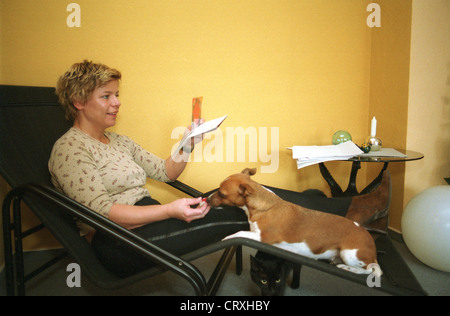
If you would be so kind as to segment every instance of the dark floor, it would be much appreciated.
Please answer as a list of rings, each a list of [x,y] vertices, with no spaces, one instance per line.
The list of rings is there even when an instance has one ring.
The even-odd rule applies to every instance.
[[[81,277],[81,287],[70,288],[66,285],[66,280],[70,273],[66,271],[67,267],[72,261],[71,257],[67,257],[43,273],[27,283],[27,295],[52,296],[65,296],[126,295],[144,296],[149,295],[155,296],[178,295],[194,295],[195,293],[187,282],[172,273],[168,272],[125,288],[113,291],[97,289],[86,278]],[[301,275],[301,285],[299,289],[294,290],[287,287],[285,295],[290,296],[309,296],[316,295],[321,296],[336,295],[340,296],[355,295],[385,295],[384,293],[304,266]],[[450,296],[450,273],[435,270],[423,264],[414,257],[402,242],[396,241],[394,244],[410,268],[425,291],[431,296]],[[244,270],[241,276],[234,275],[234,261],[233,261],[218,293],[219,296],[244,296],[259,295],[259,290],[251,280],[249,270],[249,255],[256,251],[244,247]],[[219,252],[193,262],[208,278],[220,256]],[[26,265],[30,266],[46,260],[60,250],[26,252]],[[4,270],[0,274],[0,296],[5,295]]]

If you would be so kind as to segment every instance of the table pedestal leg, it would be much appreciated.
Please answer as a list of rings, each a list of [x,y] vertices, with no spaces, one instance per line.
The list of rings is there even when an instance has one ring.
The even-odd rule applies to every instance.
[[[341,188],[337,182],[334,179],[327,168],[326,167],[324,163],[319,163],[319,168],[322,175],[324,179],[325,179],[329,186],[331,191],[331,195],[334,197],[343,196],[343,192]]]
[[[381,183],[383,176],[384,171],[387,169],[389,163],[387,162],[385,162],[382,169],[381,170],[377,177],[364,189],[359,193],[362,194],[366,194],[370,192],[374,189]]]
[[[333,197],[338,197],[353,196],[361,194],[365,194],[370,192],[380,184],[383,176],[383,172],[388,168],[388,162],[385,162],[383,167],[378,176],[364,189],[359,193],[358,192],[356,186],[356,179],[358,171],[361,167],[360,161],[354,161],[352,164],[352,168],[349,180],[348,186],[345,193],[341,188],[330,173],[326,167],[324,163],[320,163],[319,166],[320,171],[324,179],[325,179],[329,186]]]

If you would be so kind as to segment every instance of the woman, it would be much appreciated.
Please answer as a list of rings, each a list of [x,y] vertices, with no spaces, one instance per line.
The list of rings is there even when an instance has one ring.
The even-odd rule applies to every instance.
[[[151,198],[149,192],[143,187],[147,177],[166,182],[176,180],[184,170],[194,143],[189,144],[170,157],[164,160],[143,149],[128,137],[105,131],[115,125],[121,104],[119,100],[119,82],[122,74],[117,70],[85,60],[81,63],[74,64],[58,81],[56,92],[65,111],[67,119],[73,122],[73,127],[55,143],[49,162],[49,168],[54,186],[61,192],[166,250],[177,255],[184,254],[221,239],[238,231],[249,229],[247,218],[242,209],[229,207],[226,211],[211,209],[206,203],[201,205],[201,198],[191,198],[179,199],[164,205]],[[389,177],[385,175],[381,185],[372,193],[351,198],[335,199],[319,194],[303,194],[271,188],[284,199],[311,209],[334,213],[362,223],[366,223],[377,219],[379,214],[386,212],[389,205]],[[113,272],[121,276],[137,273],[151,266],[151,262],[113,240],[101,231],[96,231],[83,223],[79,223],[80,232],[92,245],[100,261]]]
[[[229,234],[248,228],[247,217],[237,208],[226,212],[216,211],[210,212],[210,207],[205,203],[194,208],[190,207],[200,203],[202,198],[185,198],[163,205],[152,199],[148,191],[143,187],[147,177],[166,182],[176,180],[183,171],[194,144],[189,144],[170,157],[164,160],[148,152],[127,137],[106,131],[106,129],[115,125],[121,104],[119,100],[119,82],[122,74],[117,70],[85,60],[81,63],[74,64],[58,81],[56,92],[69,120],[73,121],[73,127],[55,143],[49,162],[49,168],[54,186],[61,192],[105,216],[124,227],[133,230],[143,237],[178,255],[183,254],[215,241],[218,241]],[[126,275],[138,272],[148,267],[149,263],[127,249],[123,248],[105,235],[82,223],[78,223],[81,234],[90,241],[100,260],[110,269],[118,275]]]

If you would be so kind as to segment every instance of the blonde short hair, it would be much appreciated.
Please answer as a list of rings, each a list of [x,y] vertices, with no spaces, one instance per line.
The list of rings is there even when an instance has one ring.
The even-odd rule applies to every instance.
[[[59,78],[56,88],[56,94],[58,95],[59,101],[65,111],[66,120],[74,121],[77,115],[77,110],[74,105],[74,102],[86,103],[95,89],[103,86],[113,80],[121,80],[121,73],[117,70],[102,64],[94,63],[92,61],[84,60],[83,62],[73,64],[69,70]]]

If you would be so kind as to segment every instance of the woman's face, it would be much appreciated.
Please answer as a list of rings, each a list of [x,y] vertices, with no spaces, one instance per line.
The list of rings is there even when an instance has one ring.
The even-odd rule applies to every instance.
[[[119,108],[121,104],[118,98],[119,96],[119,83],[117,80],[113,80],[101,87],[97,87],[93,92],[91,96],[84,105],[77,103],[74,104],[79,111],[77,119],[80,119],[94,128],[106,129],[115,125]]]

